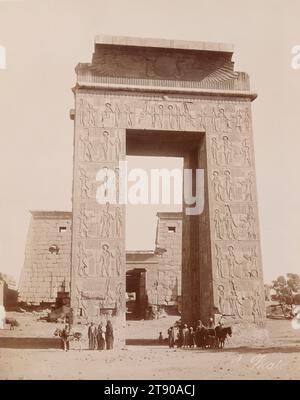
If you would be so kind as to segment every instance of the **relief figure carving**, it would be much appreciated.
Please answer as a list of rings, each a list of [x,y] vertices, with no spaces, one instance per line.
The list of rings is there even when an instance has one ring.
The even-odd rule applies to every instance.
[[[225,170],[227,171],[224,171],[225,181],[225,190],[226,196],[228,201],[231,201],[235,199],[234,190],[234,184],[231,176],[231,172],[229,170]]]
[[[130,105],[128,104],[124,104],[124,111],[126,118],[126,127],[130,127],[129,128],[133,127],[133,123],[134,111],[132,111]]]
[[[81,242],[79,242],[78,245],[77,257],[78,261],[78,267],[77,272],[78,270],[78,275],[82,277],[87,276],[89,276],[89,265],[88,256]]]
[[[173,104],[169,104],[167,108],[168,110],[168,115],[169,127],[172,129],[181,129],[180,118],[180,110],[177,104],[171,105]]]
[[[227,261],[229,277],[232,278],[236,277],[240,278],[241,277],[237,272],[237,267],[241,267],[239,266],[243,263],[237,261],[237,260],[233,246],[228,246],[228,252],[226,256],[226,261]]]
[[[120,155],[121,155],[122,149],[121,138],[120,140],[119,132],[117,132],[113,138],[111,138],[110,142],[112,153],[112,160],[118,160]]]
[[[224,278],[223,266],[222,263],[223,259],[222,250],[219,245],[215,245],[216,253],[216,257],[217,271],[219,278]]]
[[[234,281],[232,279],[230,282],[229,280],[230,287],[229,298],[228,298],[230,310],[231,315],[237,315],[241,320],[243,317],[243,303],[244,299],[239,292]]]
[[[214,170],[212,176],[212,180],[211,180],[214,197],[215,201],[253,201],[253,185],[252,174],[250,171],[244,179],[240,179],[233,177],[230,170],[226,170],[223,172]]]
[[[183,102],[183,111],[182,116],[183,122],[181,125],[184,130],[188,124],[189,126],[195,128],[197,124],[197,116],[192,115],[189,108],[189,103],[187,102]]]
[[[220,178],[218,170],[213,172],[212,184],[214,192],[215,201],[224,201],[223,194],[223,190],[224,190],[221,179]]]
[[[113,214],[109,211],[109,204],[106,204],[106,206],[102,211],[100,217],[99,225],[100,227],[100,237],[108,238],[111,236],[113,223],[114,222],[114,218]]]
[[[105,127],[114,127],[116,123],[115,112],[112,108],[112,104],[110,102],[106,102],[104,111],[102,111],[102,126]]]
[[[258,321],[256,320],[259,319],[262,315],[261,300],[261,296],[259,288],[255,288],[253,293],[249,296],[249,299],[251,303],[251,311],[254,321],[254,323]]]
[[[226,114],[225,109],[221,107],[221,109],[220,107],[216,113],[215,109],[213,110],[214,122],[215,129],[218,133],[220,131],[223,132],[231,132],[232,128],[232,124],[231,117]]]
[[[122,152],[122,145],[120,137],[118,131],[114,136],[107,130],[103,130],[101,137],[99,156],[98,156],[100,161],[118,161],[120,156]]]
[[[241,221],[241,226],[246,233],[249,240],[256,240],[257,236],[256,235],[256,221],[254,213],[253,207],[249,206],[246,215],[240,219]]]
[[[215,209],[213,218],[215,234],[216,238],[220,240],[257,240],[256,225],[256,218],[254,214],[254,210],[252,206],[248,206],[247,211],[240,211],[234,215],[231,207],[226,203],[224,206]]]
[[[88,218],[84,205],[81,205],[80,210],[79,217],[78,215],[79,225],[79,236],[87,238],[88,236]]]
[[[84,198],[89,198],[90,196],[90,189],[88,181],[88,177],[86,172],[84,168],[80,168],[79,170],[80,174],[79,181],[80,179],[80,189],[81,197]]]
[[[102,139],[101,143],[102,151],[103,152],[102,157],[100,155],[100,159],[107,161],[108,160],[108,156],[110,141],[110,133],[106,130],[105,129],[102,133]]]
[[[216,137],[213,137],[211,143],[211,147],[212,157],[217,166],[218,164],[219,166],[219,157],[218,152],[220,148],[218,144],[217,139]]]
[[[244,139],[242,143],[241,149],[242,165],[246,166],[250,166],[252,165],[250,153],[250,147],[248,143],[247,139]]]
[[[237,224],[235,222],[230,208],[229,205],[225,205],[225,212],[223,217],[224,219],[224,225],[226,237],[229,240],[235,240],[236,238],[235,229],[237,226]]]
[[[223,136],[223,146],[222,144],[223,150],[224,160],[226,165],[229,165],[231,161],[232,151],[232,146],[230,141],[228,137],[229,136]]]
[[[96,125],[96,114],[97,110],[95,109],[91,103],[87,103],[82,99],[80,99],[78,108],[79,120],[80,125],[84,127],[95,127]]]
[[[225,305],[225,290],[224,285],[218,285],[217,289],[218,291],[218,309],[221,314],[226,314]]]
[[[164,122],[164,106],[163,104],[159,104],[154,106],[154,110],[152,122],[153,127],[163,128]]]
[[[246,138],[241,141],[236,135],[229,136],[225,135],[221,137],[211,137],[210,149],[213,163],[218,166],[223,165],[224,167],[235,166],[250,167],[252,166],[251,153],[251,147]]]
[[[94,151],[92,143],[89,137],[89,136],[88,132],[87,135],[84,136],[80,136],[80,141],[82,152],[82,158],[81,156],[82,161],[87,161],[89,162],[94,161]]]
[[[89,317],[88,316],[87,308],[85,302],[82,298],[82,292],[79,288],[77,284],[76,286],[76,293],[77,307],[77,311],[79,315],[85,318]]]
[[[220,214],[220,210],[218,209],[215,210],[214,218],[214,222],[215,232],[217,239],[223,240],[223,230],[222,228],[223,222],[222,218]]]
[[[246,201],[253,201],[253,185],[252,174],[250,171],[247,176],[244,180],[239,182],[242,188],[243,200]]]
[[[111,275],[111,265],[112,259],[114,259],[115,258],[113,254],[110,249],[110,246],[107,244],[103,244],[102,247],[99,259],[97,264],[96,273],[97,276],[108,277]]]
[[[117,237],[119,237],[121,236],[122,228],[122,211],[120,207],[116,207],[115,216],[115,232]]]
[[[121,275],[122,265],[122,255],[119,246],[117,246],[115,253],[115,259],[116,273],[119,277]]]
[[[243,256],[247,262],[247,276],[255,278],[258,278],[259,275],[257,263],[258,258],[257,254],[256,249],[257,248],[253,247],[251,249],[250,247],[250,252],[243,255]]]

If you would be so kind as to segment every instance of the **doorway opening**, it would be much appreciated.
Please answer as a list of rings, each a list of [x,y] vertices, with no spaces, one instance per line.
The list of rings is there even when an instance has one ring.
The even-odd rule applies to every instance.
[[[141,204],[137,201],[132,205],[129,200],[126,206],[126,283],[127,319],[156,319],[164,314],[180,316],[183,311],[185,320],[193,320],[199,318],[199,311],[201,307],[201,275],[207,273],[199,266],[203,243],[207,243],[206,237],[209,233],[202,223],[203,215],[187,215],[186,208],[195,206],[186,203],[183,187],[184,169],[190,170],[193,174],[191,190],[193,197],[196,193],[196,184],[195,173],[198,168],[206,170],[206,163],[205,136],[203,132],[161,131],[126,129],[126,153],[128,164],[128,182],[133,181],[135,200],[140,196]],[[153,202],[152,172],[163,169],[169,171],[168,182],[162,178],[159,182],[159,195],[155,194],[154,198],[160,202]],[[137,173],[132,175],[137,179],[129,179],[131,167],[143,170],[142,176],[147,179],[148,191],[144,191],[139,181],[141,177]],[[181,173],[181,179],[178,184],[174,162]],[[164,195],[168,195],[173,202],[166,204]],[[200,229],[204,229],[202,237],[206,241],[200,241]],[[130,184],[126,193],[130,193]]]
[[[143,131],[126,130],[126,148],[128,167],[128,175],[133,168],[143,169],[148,177],[148,204],[126,204],[126,285],[127,319],[154,319],[163,314],[180,316],[182,308],[183,237],[184,224],[187,231],[184,247],[186,258],[190,256],[190,252],[197,248],[198,240],[197,224],[200,220],[195,216],[193,222],[186,223],[186,219],[183,213],[183,167],[195,169],[199,162],[199,149],[203,140],[203,134],[196,132]],[[160,171],[159,190],[159,202],[155,203],[151,202],[153,193],[152,171]],[[169,203],[164,196],[169,194]],[[191,234],[194,244],[188,239]],[[170,193],[162,193],[165,188]]]
[[[145,310],[147,306],[147,298],[146,293],[145,282],[146,270],[141,268],[137,268],[126,271],[126,316],[127,320],[137,320],[144,319],[145,314]]]
[[[179,315],[181,308],[181,276],[182,262],[181,258],[182,236],[182,189],[183,157],[127,156],[128,170],[128,176],[137,169],[141,170],[146,174],[148,181],[148,204],[128,204],[126,208],[126,316],[127,320],[153,319],[164,313],[175,315]],[[155,200],[153,204],[150,191],[157,187],[159,193],[155,193]],[[167,185],[167,192],[165,196],[162,191]]]

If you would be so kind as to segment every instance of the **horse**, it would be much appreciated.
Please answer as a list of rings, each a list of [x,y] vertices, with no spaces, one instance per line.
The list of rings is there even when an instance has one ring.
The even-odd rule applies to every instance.
[[[224,327],[220,325],[215,328],[216,334],[218,341],[218,348],[224,348],[225,341],[227,337],[228,336],[232,337],[232,328],[230,327]]]

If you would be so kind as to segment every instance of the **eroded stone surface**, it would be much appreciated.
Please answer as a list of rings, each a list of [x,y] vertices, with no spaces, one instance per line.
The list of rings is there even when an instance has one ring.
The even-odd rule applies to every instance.
[[[191,321],[199,318],[205,321],[214,313],[228,314],[234,321],[263,325],[265,317],[261,257],[260,249],[251,118],[251,100],[256,97],[250,92],[247,74],[234,72],[230,52],[200,50],[164,49],[119,43],[111,44],[96,43],[92,64],[79,64],[77,68],[77,83],[74,89],[75,99],[75,117],[74,164],[72,272],[71,289],[72,305],[77,319],[100,318],[102,313],[120,324],[124,323],[125,268],[124,205],[99,206],[95,199],[95,171],[105,167],[118,170],[118,162],[126,157],[126,139],[131,131],[136,130],[142,137],[150,132],[155,142],[155,131],[161,140],[174,132],[174,142],[167,151],[152,143],[150,154],[155,155],[176,155],[184,157],[184,168],[201,168],[205,170],[204,212],[199,216],[186,216],[184,206],[182,268],[183,320]],[[149,155],[149,141],[131,143],[131,151]],[[187,149],[184,145],[184,135],[190,132],[202,133],[194,136],[195,145]],[[115,227],[118,219],[119,228]]]

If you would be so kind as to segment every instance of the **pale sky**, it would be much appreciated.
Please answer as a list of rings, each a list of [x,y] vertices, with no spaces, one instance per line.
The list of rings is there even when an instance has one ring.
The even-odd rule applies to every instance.
[[[75,82],[74,68],[78,62],[89,62],[92,55],[95,35],[102,34],[206,41],[227,42],[235,44],[235,70],[249,72],[253,90],[258,92],[258,98],[253,104],[253,120],[264,276],[267,282],[285,272],[300,272],[300,187],[299,183],[300,159],[299,153],[300,143],[300,70],[291,69],[291,48],[300,43],[300,0],[241,1],[237,0],[108,0],[18,0],[0,1],[0,44],[6,48],[7,70],[0,69],[0,178],[1,186],[0,209],[0,271],[11,274],[18,278],[23,265],[25,244],[29,221],[29,210],[71,210],[73,124],[68,117],[69,109],[73,107],[73,96],[71,89]],[[155,209],[150,213],[141,208],[128,211],[128,225],[131,231],[134,223],[138,237],[127,237],[127,248],[132,249],[150,249],[154,247]],[[179,165],[175,159],[169,166]],[[141,159],[135,164],[141,167]]]

